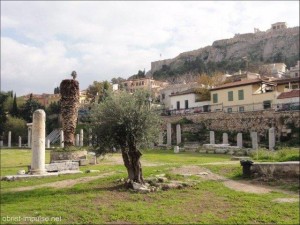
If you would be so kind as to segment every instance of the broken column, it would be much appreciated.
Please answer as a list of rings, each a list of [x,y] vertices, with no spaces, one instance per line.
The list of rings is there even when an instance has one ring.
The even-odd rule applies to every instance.
[[[181,128],[180,124],[177,124],[176,127],[176,135],[177,145],[181,143]]]
[[[223,133],[223,142],[222,143],[224,144],[228,144],[228,134],[227,133]]]
[[[93,129],[89,128],[89,145],[91,148],[92,144],[92,130]]]
[[[80,143],[79,141],[80,147],[83,147],[83,129],[81,129],[80,132]]]
[[[63,148],[64,148],[64,133],[62,129],[60,132],[60,147]]]
[[[40,109],[37,109],[33,114],[32,135],[32,158],[30,174],[44,174],[45,172],[45,115],[46,117],[44,110]]]
[[[273,127],[269,129],[269,150],[274,150],[275,146],[275,128]]]
[[[50,139],[47,138],[46,141],[46,148],[50,148]]]
[[[171,123],[168,123],[167,126],[167,145],[170,146],[171,146],[171,131],[172,133],[171,127]]]
[[[254,150],[257,150],[258,148],[258,137],[257,132],[251,132],[252,149]]]
[[[159,136],[158,144],[161,145],[163,144],[163,132],[161,132],[160,131]]]
[[[238,133],[237,136],[237,146],[241,148],[243,147],[243,142],[242,133]]]
[[[8,148],[11,148],[11,131],[9,131],[8,134]]]
[[[210,131],[210,144],[215,144],[215,135],[214,131]]]
[[[21,148],[22,146],[22,140],[21,136],[19,136],[18,143],[18,147]]]
[[[28,140],[27,144],[28,148],[31,148],[32,138],[32,123],[27,123],[28,129]]]
[[[79,144],[79,134],[76,134],[75,144],[78,148]]]

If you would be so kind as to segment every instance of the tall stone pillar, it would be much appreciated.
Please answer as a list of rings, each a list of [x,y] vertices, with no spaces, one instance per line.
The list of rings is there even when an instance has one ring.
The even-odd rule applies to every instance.
[[[257,132],[251,132],[252,149],[254,150],[257,150],[258,148],[258,137]]]
[[[269,129],[269,150],[274,150],[275,146],[275,128],[273,127]]]
[[[27,144],[28,148],[31,148],[32,140],[32,123],[27,123],[28,131],[28,140]]]
[[[45,167],[45,136],[46,132],[45,127],[45,118],[46,116],[44,110],[40,109],[37,109],[33,114],[32,136],[32,156],[31,169],[30,173],[33,174],[43,174],[46,172]]]
[[[160,132],[159,135],[159,140],[158,141],[159,145],[162,145],[163,143],[163,132]]]
[[[237,136],[237,146],[241,148],[243,147],[243,142],[242,133],[238,133]]]
[[[215,144],[215,135],[214,131],[210,131],[210,144]]]
[[[172,130],[171,127],[171,123],[168,123],[167,126],[167,145],[170,146],[171,146],[171,134]]]
[[[62,129],[60,132],[60,147],[63,148],[64,148],[64,133]]]
[[[228,134],[227,133],[223,133],[223,142],[222,143],[224,144],[228,144]]]
[[[11,131],[9,131],[8,134],[8,148],[11,148]]]
[[[80,132],[80,143],[79,141],[80,147],[83,147],[83,129],[81,129]]]
[[[181,143],[181,126],[182,125],[178,124],[176,126],[176,135],[177,145]]]

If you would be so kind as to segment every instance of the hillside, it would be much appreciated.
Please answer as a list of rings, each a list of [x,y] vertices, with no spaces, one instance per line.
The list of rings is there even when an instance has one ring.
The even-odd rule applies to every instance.
[[[192,51],[182,53],[172,59],[168,59],[157,61],[151,63],[151,71],[149,71],[147,75],[151,75],[156,79],[164,79],[169,77],[191,73],[211,73],[216,71],[227,72],[235,72],[241,69],[246,69],[246,62],[242,57],[247,57],[250,72],[252,65],[252,70],[259,65],[264,63],[285,62],[288,68],[294,65],[299,58],[299,27],[294,27],[292,28],[284,28],[276,30],[270,29],[266,31],[262,31],[256,30],[255,33],[237,34],[232,38],[214,41],[212,45]]]

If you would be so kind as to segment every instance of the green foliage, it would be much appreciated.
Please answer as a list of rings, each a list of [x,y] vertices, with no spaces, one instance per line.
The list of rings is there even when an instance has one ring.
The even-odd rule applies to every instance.
[[[10,115],[17,117],[19,113],[18,106],[17,108],[17,103],[16,94],[15,94],[13,99],[13,103],[12,108],[10,112]]]
[[[187,124],[193,124],[194,122],[193,121],[188,119],[185,117],[183,117],[183,118],[175,123],[173,124],[182,124],[180,125]]]
[[[158,115],[149,108],[149,104],[147,100],[149,96],[149,93],[142,91],[138,91],[133,94],[125,92],[121,92],[114,94],[110,92],[107,98],[99,104],[95,104],[91,110],[93,137],[97,136],[97,138],[93,141],[97,149],[98,153],[104,153],[110,150],[114,146],[117,148],[124,148],[136,146],[156,140],[159,131],[160,119]]]
[[[4,131],[4,126],[7,119],[6,114],[5,103],[8,97],[9,97],[8,93],[2,92],[0,92],[0,140],[2,140],[2,135]]]
[[[54,89],[54,94],[59,94],[60,93],[60,89],[61,88],[57,87],[55,88]]]
[[[53,102],[45,109],[46,115],[46,129],[48,134],[53,131],[53,130],[58,128],[62,126],[59,123],[59,115],[61,107],[60,106],[60,102]]]
[[[108,81],[101,82],[95,81],[94,80],[93,84],[88,86],[87,91],[87,98],[91,99],[91,102],[96,102],[98,103],[104,100],[104,99],[107,95],[107,91],[108,93],[111,89],[112,88]]]
[[[7,134],[10,130],[12,133],[12,141],[13,143],[17,143],[18,142],[18,138],[19,136],[23,137],[23,141],[25,137],[26,139],[27,132],[27,128],[26,121],[20,118],[19,118],[8,116],[8,119],[6,123],[5,124],[5,131]]]
[[[300,161],[300,154],[299,149],[287,148],[285,148],[280,150],[274,151],[264,150],[260,149],[257,151],[252,151],[250,155],[253,159],[263,161],[276,161],[280,162],[289,161]]]
[[[32,122],[32,117],[35,110],[40,109],[44,109],[44,107],[37,101],[33,99],[32,94],[31,94],[29,99],[25,102],[25,104],[20,107],[20,114],[23,119],[28,122]]]

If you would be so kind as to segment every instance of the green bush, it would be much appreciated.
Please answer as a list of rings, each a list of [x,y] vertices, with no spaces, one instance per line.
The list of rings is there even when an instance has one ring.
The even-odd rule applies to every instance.
[[[275,161],[279,162],[290,161],[300,161],[300,154],[299,152],[300,150],[295,148],[285,148],[276,151],[272,151],[259,149],[257,153],[257,151],[253,151],[250,155],[254,160],[265,161]]]

